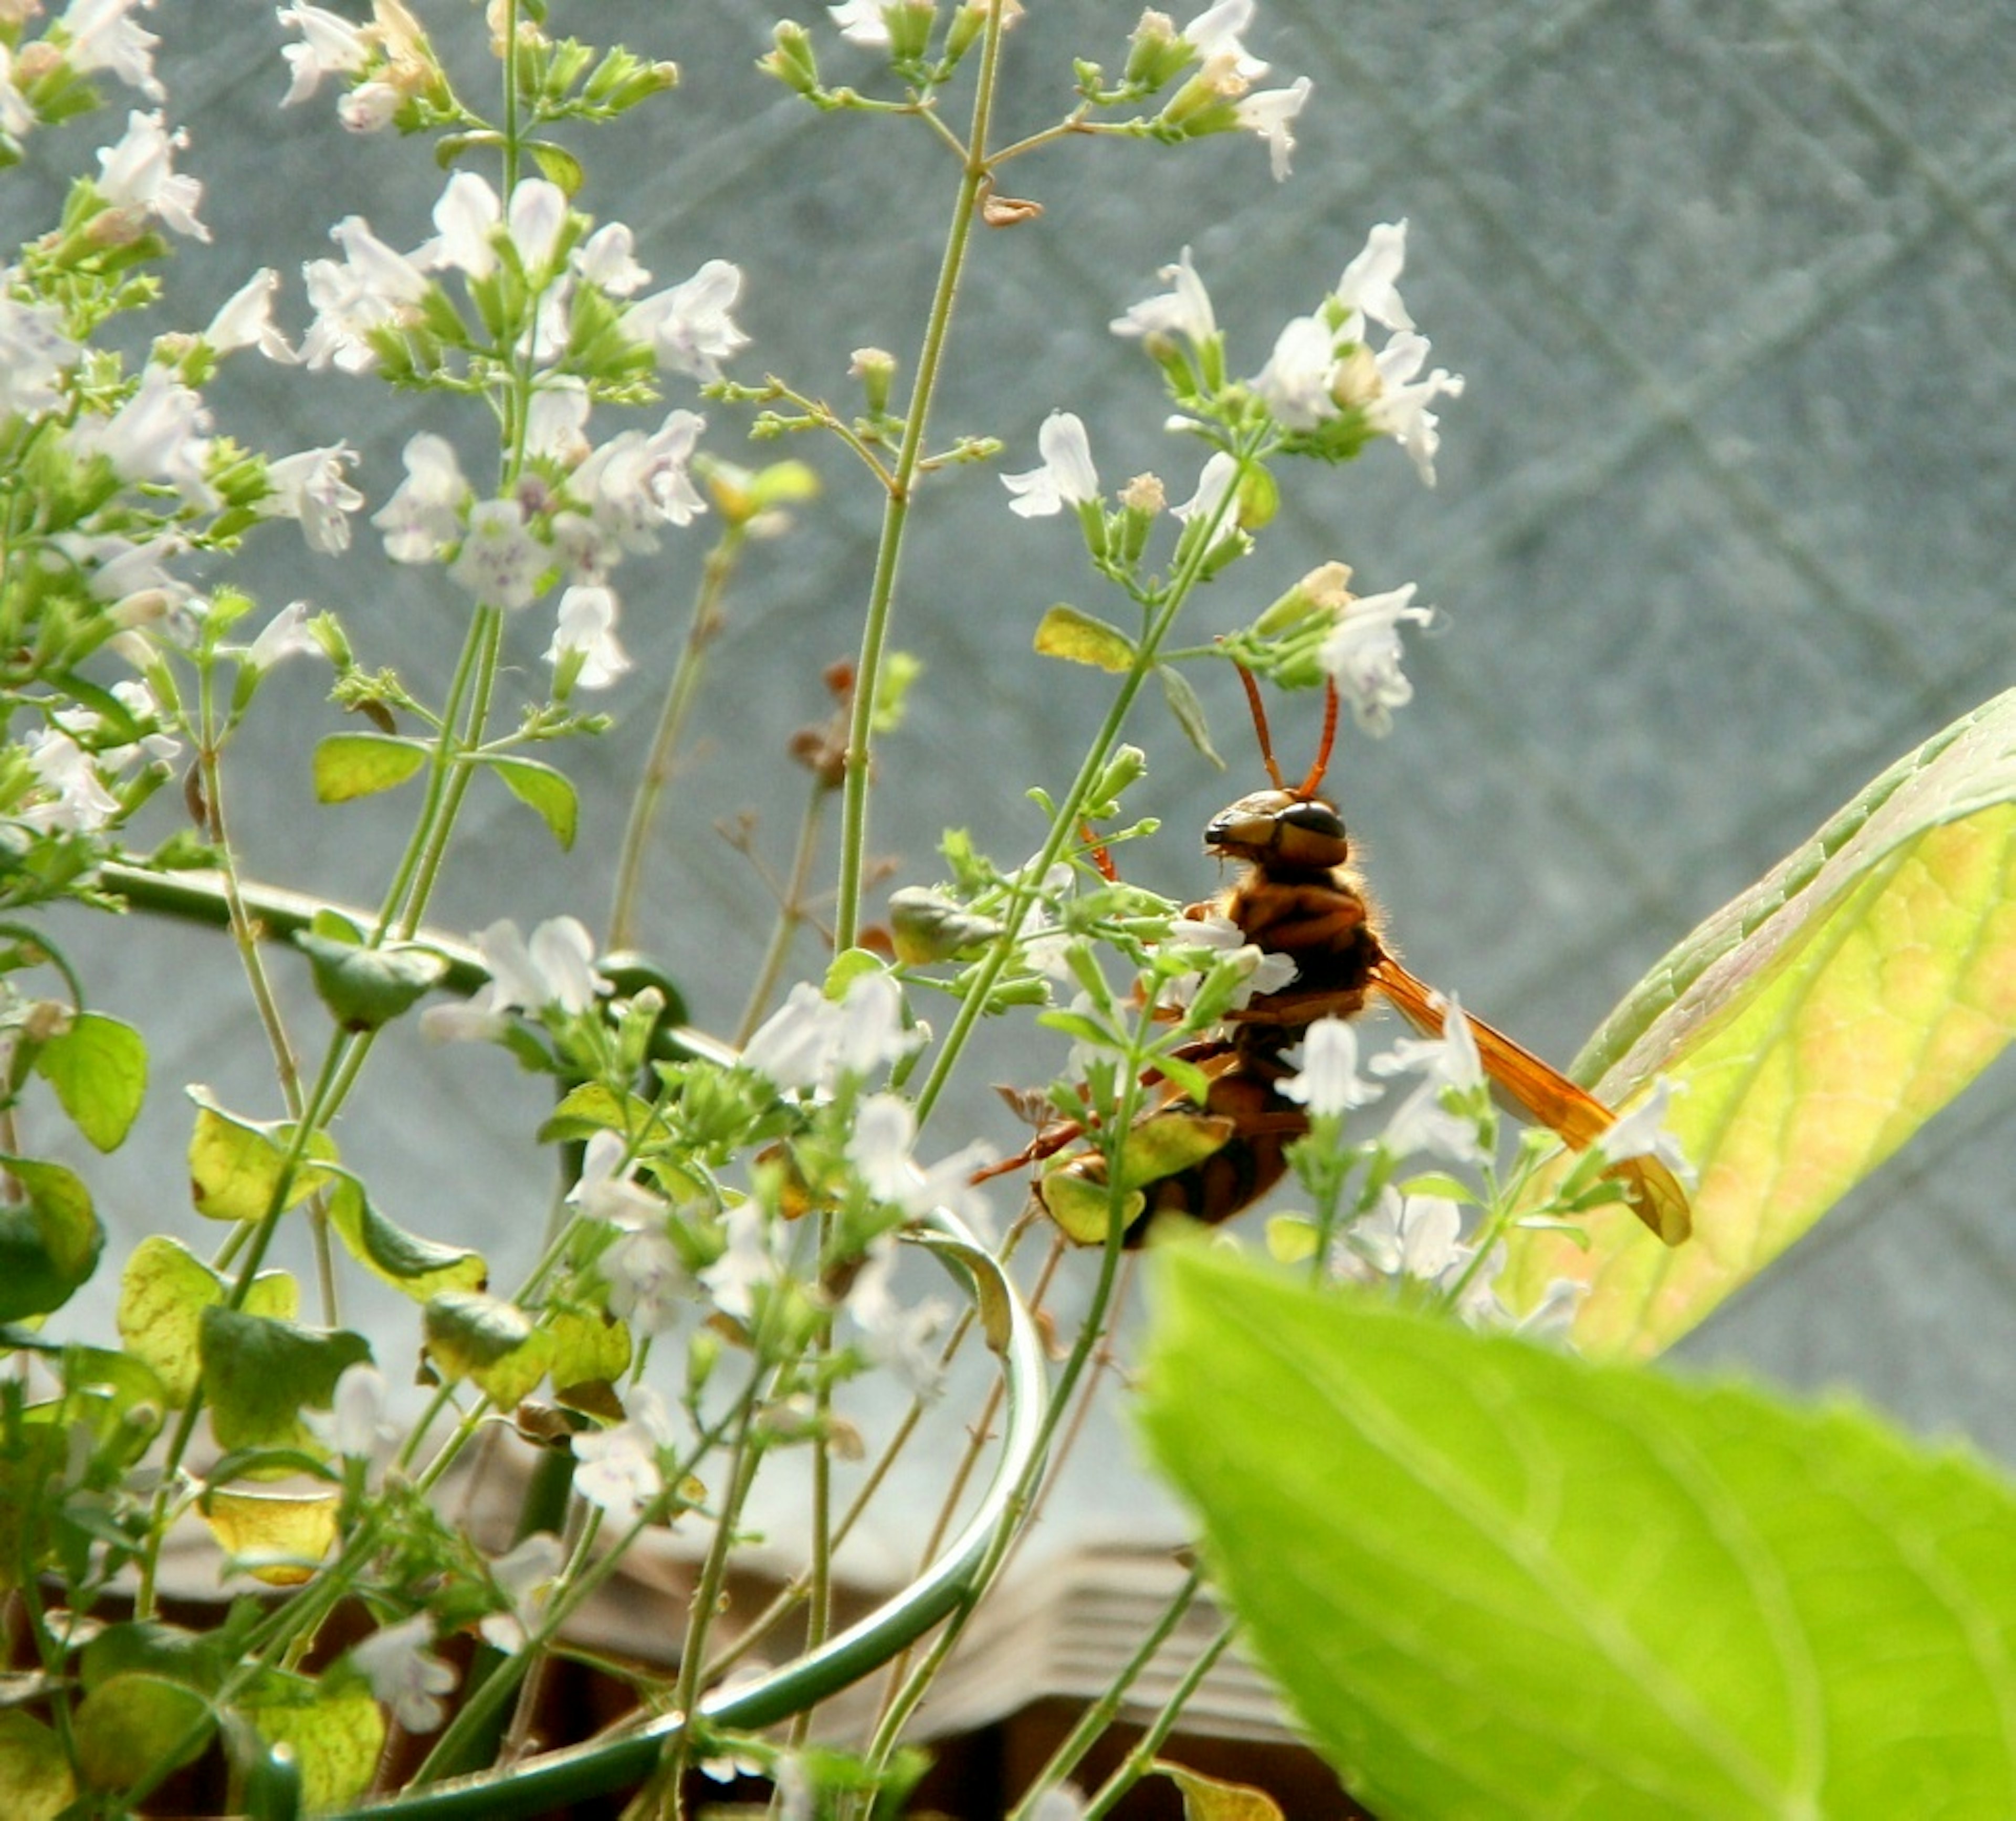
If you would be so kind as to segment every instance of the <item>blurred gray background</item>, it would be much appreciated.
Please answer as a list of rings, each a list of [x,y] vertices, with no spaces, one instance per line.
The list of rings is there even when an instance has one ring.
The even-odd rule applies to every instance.
[[[2007,535],[2016,469],[2016,38],[2001,7],[1798,4],[1797,0],[1427,0],[1404,8],[1265,0],[1248,47],[1274,65],[1268,85],[1308,74],[1293,179],[1278,188],[1244,135],[1173,150],[1099,141],[1024,160],[1002,187],[1043,204],[1041,220],[977,240],[936,429],[996,435],[1031,467],[1042,418],[1059,406],[1090,424],[1109,485],[1154,467],[1186,491],[1196,457],[1162,431],[1158,377],[1108,322],[1187,243],[1232,336],[1234,366],[1256,371],[1286,316],[1311,308],[1376,222],[1411,222],[1406,296],[1438,360],[1468,377],[1445,413],[1439,487],[1388,445],[1345,471],[1293,469],[1276,528],[1197,605],[1186,637],[1229,626],[1316,563],[1339,557],[1368,591],[1415,580],[1442,611],[1409,669],[1419,689],[1383,744],[1352,740],[1331,776],[1411,965],[1564,1062],[1618,997],[1701,918],[1751,882],[1875,772],[2009,680]],[[601,1],[557,9],[561,27],[679,61],[682,89],[585,144],[598,218],[628,221],[660,283],[716,255],[747,274],[739,319],[754,341],[737,377],[773,371],[845,407],[851,349],[897,351],[908,371],[935,268],[952,170],[913,123],[820,117],[754,70],[776,14],[744,0]],[[2003,1067],[1684,1350],[1797,1385],[1849,1384],[1924,1431],[1960,1431],[2016,1456],[2007,1332],[2013,1286],[2005,1130],[2016,1074]],[[1106,680],[1028,650],[1040,612],[1054,600],[1121,610],[1096,590],[1068,521],[1011,518],[993,472],[954,470],[930,484],[896,615],[895,640],[927,666],[906,727],[883,748],[873,845],[895,863],[895,883],[937,878],[936,842],[949,824],[1004,861],[1031,851],[1042,833],[1025,785],[1062,786],[1106,698]],[[792,729],[823,716],[819,670],[851,654],[879,501],[837,448],[808,438],[752,449],[743,419],[711,407],[707,447],[732,460],[787,453],[814,463],[829,490],[784,540],[755,550],[729,604],[689,752],[652,857],[646,939],[685,986],[697,1022],[731,1027],[771,920],[765,889],[715,826],[746,810],[768,864],[781,871],[804,776],[783,747]],[[191,134],[214,248],[185,247],[170,297],[199,326],[255,264],[286,276],[286,325],[307,312],[299,264],[326,251],[332,222],[353,211],[408,248],[430,233],[440,176],[424,153],[390,139],[348,139],[333,125],[332,92],[283,114],[281,36],[270,7],[163,0],[171,113]],[[524,1261],[546,1213],[524,1138],[542,1091],[499,1055],[391,1036],[342,1143],[396,1217]],[[564,860],[523,810],[481,796],[437,907],[437,921],[467,929],[563,911],[606,919],[609,868],[707,528],[617,577],[635,671],[603,699],[616,730],[556,755],[579,781],[588,811],[578,850]],[[226,957],[211,939],[100,926],[92,975],[105,1004],[131,1012],[153,997],[155,1087],[141,1140],[93,1180],[125,1233],[192,1226],[182,1191],[180,1084],[274,1112],[263,1050]],[[311,738],[341,723],[298,665],[277,676],[262,746],[237,764],[236,828],[254,872],[313,889],[374,896],[397,831],[371,807],[314,813],[308,779]],[[359,518],[358,548],[343,562],[305,555],[288,527],[263,539],[251,577],[271,608],[301,594],[341,611],[371,662],[439,691],[466,610],[436,572],[401,571]],[[456,431],[440,405],[239,358],[218,388],[220,427],[275,451],[348,439],[364,452],[356,482],[380,504],[401,474],[397,450],[423,423]],[[1212,772],[1147,697],[1131,733],[1154,766],[1136,803],[1166,819],[1163,838],[1124,856],[1129,875],[1178,896],[1215,885],[1193,830],[1256,775],[1244,712],[1229,673],[1197,671],[1231,775]],[[1118,67],[1132,7],[1037,0],[1010,41],[1003,137],[1042,125],[1069,106],[1070,58]],[[47,135],[0,189],[9,229],[40,221],[38,183],[116,135],[121,111]],[[997,1046],[926,1151],[1017,1138],[981,1084],[1046,1073]],[[1111,1460],[1052,1509],[1053,1540],[1123,1518],[1138,1532],[1137,1499]],[[512,627],[525,694],[536,693],[551,606]],[[871,59],[812,26],[832,81],[872,79]],[[479,9],[444,2],[418,9],[445,45],[467,37]]]

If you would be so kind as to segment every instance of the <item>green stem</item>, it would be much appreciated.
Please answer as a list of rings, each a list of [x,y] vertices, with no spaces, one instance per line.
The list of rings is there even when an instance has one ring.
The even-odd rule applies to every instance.
[[[743,527],[730,526],[706,559],[683,645],[665,697],[645,768],[631,806],[620,850],[607,939],[612,951],[634,947],[643,864],[663,796],[673,774],[676,749],[704,673],[705,650],[719,631],[723,618],[720,605],[743,540]]]
[[[1139,1741],[1083,1810],[1082,1821],[1096,1821],[1109,1812],[1122,1796],[1152,1768],[1155,1758],[1192,1695],[1233,1639],[1235,1627],[1229,1621],[1198,1656]]]
[[[991,5],[982,45],[966,161],[945,242],[901,443],[891,478],[856,673],[844,783],[841,862],[835,917],[834,946],[842,950],[854,946],[859,927],[867,848],[872,735],[881,663],[886,651],[898,571],[931,406],[941,371],[956,295],[981,199],[990,181],[985,147],[1000,70],[1001,7]]]

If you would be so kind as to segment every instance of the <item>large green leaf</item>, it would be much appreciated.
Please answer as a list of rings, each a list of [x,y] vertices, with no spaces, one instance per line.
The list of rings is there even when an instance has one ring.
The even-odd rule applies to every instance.
[[[47,1161],[0,1156],[0,1172],[10,1179],[15,1192],[0,1209],[0,1321],[10,1322],[59,1309],[94,1273],[103,1242],[104,1232],[85,1183],[66,1167]]]
[[[1793,1816],[2001,1821],[2016,1808],[2016,1493],[1967,1455],[1918,1450],[1855,1408],[1793,1411],[1743,1386],[1679,1383],[1638,1368],[1599,1366],[1303,1286],[1204,1247],[1174,1247],[1158,1264],[1144,1418],[1154,1454],[1202,1517],[1209,1561],[1248,1637],[1352,1791],[1385,1820],[1553,1821],[1766,1821]]]
[[[1597,1217],[1588,1250],[1552,1234],[1515,1235],[1504,1288],[1515,1300],[1532,1301],[1557,1278],[1588,1283],[1575,1336],[1586,1353],[1649,1354],[1672,1343],[1784,1251],[1981,1072],[2016,1033],[2016,691],[1963,719],[1885,773],[1757,885],[1709,918],[1667,957],[1593,1040],[1574,1072],[1614,1104],[1625,1105],[1658,1073],[1679,1089],[1667,1124],[1700,1175],[1692,1242],[1670,1251],[1651,1241],[1622,1210]]]
[[[50,1084],[64,1110],[95,1148],[108,1152],[122,1143],[144,1099],[148,1056],[143,1037],[133,1027],[103,1014],[85,1010],[76,1014],[67,1028],[42,1041],[34,1055],[34,1068]]]

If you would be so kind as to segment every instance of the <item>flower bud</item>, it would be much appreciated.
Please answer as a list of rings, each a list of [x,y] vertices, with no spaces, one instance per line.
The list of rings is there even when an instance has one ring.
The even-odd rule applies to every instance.
[[[820,83],[815,56],[810,38],[802,25],[785,20],[774,26],[772,49],[758,60],[758,69],[775,78],[799,94],[809,96],[819,92]]]
[[[1143,11],[1130,39],[1129,55],[1124,73],[1125,82],[1150,94],[1173,78],[1190,61],[1193,49],[1180,37],[1170,16],[1150,9]]]
[[[871,347],[855,349],[851,357],[849,374],[861,381],[866,408],[869,414],[879,416],[887,411],[897,362],[895,356],[884,350]]]
[[[1349,565],[1331,561],[1312,571],[1262,612],[1251,629],[1260,637],[1276,636],[1317,613],[1333,617],[1341,614],[1350,599],[1348,586],[1352,572]]]

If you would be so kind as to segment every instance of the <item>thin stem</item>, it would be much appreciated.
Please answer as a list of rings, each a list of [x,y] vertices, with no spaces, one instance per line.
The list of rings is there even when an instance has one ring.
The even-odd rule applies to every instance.
[[[985,150],[999,78],[1002,7],[991,5],[982,42],[967,152],[921,348],[903,436],[892,472],[859,659],[844,782],[841,863],[835,916],[835,946],[842,950],[854,945],[859,926],[866,863],[873,726],[881,663],[887,647],[897,575],[928,421],[949,337],[954,305],[980,204],[989,181]]]
[[[1187,1702],[1233,1639],[1236,1626],[1229,1621],[1200,1653],[1139,1741],[1085,1808],[1082,1821],[1095,1821],[1108,1813],[1120,1799],[1150,1769]]]
[[[684,643],[666,694],[643,775],[630,806],[617,863],[607,938],[611,950],[635,947],[637,913],[642,892],[642,869],[664,792],[674,774],[675,752],[704,674],[705,651],[724,622],[721,604],[746,534],[742,526],[729,527],[705,560]]]
[[[797,841],[790,872],[779,897],[779,916],[733,1040],[736,1048],[744,1048],[765,1014],[789,956],[793,942],[805,919],[805,896],[825,820],[824,806],[831,789],[825,780],[815,773]]]

